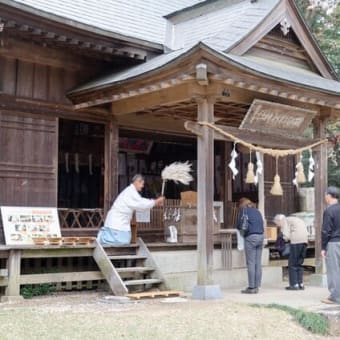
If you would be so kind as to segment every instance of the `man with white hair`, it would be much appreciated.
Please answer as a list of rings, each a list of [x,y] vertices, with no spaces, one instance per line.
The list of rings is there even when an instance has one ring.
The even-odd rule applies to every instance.
[[[164,201],[164,197],[160,197],[156,199],[147,199],[142,197],[140,193],[144,186],[144,177],[137,173],[132,179],[131,184],[120,193],[113,204],[108,213],[105,220],[104,225],[100,230],[96,239],[102,244],[116,245],[116,246],[128,244],[131,242],[131,228],[130,224],[134,211],[142,211],[149,210],[158,205],[162,205]]]
[[[274,217],[274,222],[277,226],[281,227],[281,231],[285,240],[290,240],[290,247],[288,263],[289,277],[289,286],[285,288],[288,290],[304,290],[303,275],[303,264],[306,253],[308,241],[308,232],[307,227],[304,221],[298,217],[290,216],[286,217],[285,215],[279,214]]]
[[[338,187],[330,186],[325,195],[325,200],[328,206],[325,210],[323,216],[323,221],[321,233],[321,242],[322,248],[321,255],[326,258],[327,274],[327,281],[330,294],[328,298],[322,300],[323,303],[329,304],[340,303],[340,205],[338,201],[340,194]]]

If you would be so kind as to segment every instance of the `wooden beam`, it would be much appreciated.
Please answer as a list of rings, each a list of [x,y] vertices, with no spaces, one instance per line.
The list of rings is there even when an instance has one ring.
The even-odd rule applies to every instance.
[[[9,297],[16,297],[20,296],[20,282],[21,260],[21,250],[11,250],[9,255],[8,262],[8,285],[6,289],[6,296]]]
[[[163,89],[163,88],[156,91],[150,92],[143,95],[138,95],[124,99],[116,101],[112,103],[112,113],[117,116],[121,115],[145,110],[156,106],[168,104],[173,104],[178,102],[185,101],[192,99],[194,96],[204,94],[204,89],[200,86],[191,82],[187,82],[179,85]]]
[[[78,70],[82,69],[82,57],[77,57],[65,56],[64,52],[54,49],[46,47],[42,48],[29,43],[18,41],[20,40],[6,39],[0,49],[0,56],[10,58],[19,59],[24,61],[56,67],[60,67],[66,69],[74,70]]]
[[[275,135],[270,135],[263,133],[248,130],[244,130],[237,128],[224,126],[220,125],[215,125],[224,131],[233,135],[241,139],[253,144],[257,144],[266,147],[274,147],[283,149],[286,148],[297,148],[305,146],[313,143],[313,140],[306,139],[299,137],[290,138],[288,137],[283,137]],[[202,135],[203,131],[203,127],[196,122],[186,121],[184,125],[186,130],[190,131],[198,136]],[[214,130],[214,139],[228,141],[232,141],[232,140],[220,133]]]
[[[104,275],[99,271],[83,271],[81,272],[70,272],[58,273],[36,274],[26,274],[20,276],[20,284],[36,284],[51,283],[64,282],[81,281],[100,280],[104,279]]]
[[[315,270],[316,274],[323,274],[323,263],[321,255],[321,234],[322,218],[326,205],[324,197],[327,187],[328,178],[327,177],[327,165],[328,161],[327,156],[327,144],[323,144],[315,149],[315,154],[314,158],[315,162],[314,178],[315,198],[315,215],[314,219],[315,235]],[[320,118],[314,120],[314,138],[325,138],[327,121],[326,119],[318,119]]]
[[[105,148],[104,152],[105,156],[105,165],[104,188],[104,214],[106,214],[110,207],[113,199],[118,195],[118,154],[119,148],[118,144],[119,138],[119,134],[117,121],[113,118],[112,120],[105,125]]]

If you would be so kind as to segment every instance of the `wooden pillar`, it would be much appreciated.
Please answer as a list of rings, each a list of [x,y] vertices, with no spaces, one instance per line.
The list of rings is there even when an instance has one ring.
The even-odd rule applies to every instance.
[[[214,249],[213,236],[213,222],[214,178],[214,135],[212,130],[205,126],[202,129],[202,135],[197,136],[197,177],[198,195],[197,218],[197,232],[198,270],[197,285],[194,289],[192,295],[194,299],[216,299],[221,297],[220,287],[213,284],[213,253]],[[198,121],[203,121],[214,122],[214,104],[215,98],[210,97],[206,98],[197,98],[198,112]]]
[[[115,118],[114,118],[105,125],[105,161],[104,184],[104,214],[106,214],[110,207],[114,198],[118,195],[118,164],[119,142],[119,131],[117,122]]]
[[[323,261],[321,255],[321,234],[322,218],[324,210],[326,206],[324,197],[327,189],[327,185],[328,181],[327,174],[328,167],[327,166],[328,161],[327,152],[327,144],[323,144],[318,147],[315,150],[314,158],[315,162],[314,178],[315,198],[315,217],[314,221],[315,233],[315,268],[316,274],[323,274]],[[327,120],[322,118],[317,118],[314,122],[314,138],[324,139],[325,137]]]
[[[1,299],[1,301],[6,302],[14,302],[22,300],[22,298],[20,295],[20,283],[21,261],[21,250],[12,249],[10,251],[7,265],[8,271],[8,285],[6,289],[6,294]]]

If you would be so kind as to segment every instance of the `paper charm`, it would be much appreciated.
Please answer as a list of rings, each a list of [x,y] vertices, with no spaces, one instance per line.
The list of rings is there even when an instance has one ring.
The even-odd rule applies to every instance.
[[[256,152],[256,159],[257,159],[256,163],[256,167],[255,182],[256,186],[258,183],[259,175],[262,175],[263,173],[263,164],[262,164],[260,152]]]
[[[315,162],[313,158],[312,151],[313,150],[309,150],[310,155],[309,159],[308,176],[308,181],[311,182],[314,176],[314,168]]]
[[[237,168],[236,167],[236,159],[238,156],[238,154],[236,150],[236,143],[234,143],[234,145],[233,149],[231,153],[231,160],[229,164],[228,165],[231,170],[233,174],[233,181],[239,172]]]

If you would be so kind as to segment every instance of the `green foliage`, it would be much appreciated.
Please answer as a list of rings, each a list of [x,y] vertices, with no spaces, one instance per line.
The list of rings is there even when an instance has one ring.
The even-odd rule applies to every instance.
[[[55,285],[48,283],[43,283],[45,284],[27,285],[21,286],[20,293],[25,299],[29,299],[34,297],[35,296],[49,295],[53,294],[56,290],[56,289]]]
[[[328,14],[323,8],[316,8],[312,9],[308,6],[310,5],[309,0],[296,0],[297,5],[311,30],[319,44],[321,49],[332,65],[339,76],[340,76],[340,4],[338,4],[334,11]]]
[[[307,330],[311,332],[316,334],[327,335],[329,331],[329,324],[327,319],[323,315],[298,309],[283,305],[277,304],[261,305],[257,304],[251,306],[258,307],[262,307],[275,309],[283,311],[290,314],[299,324]]]

